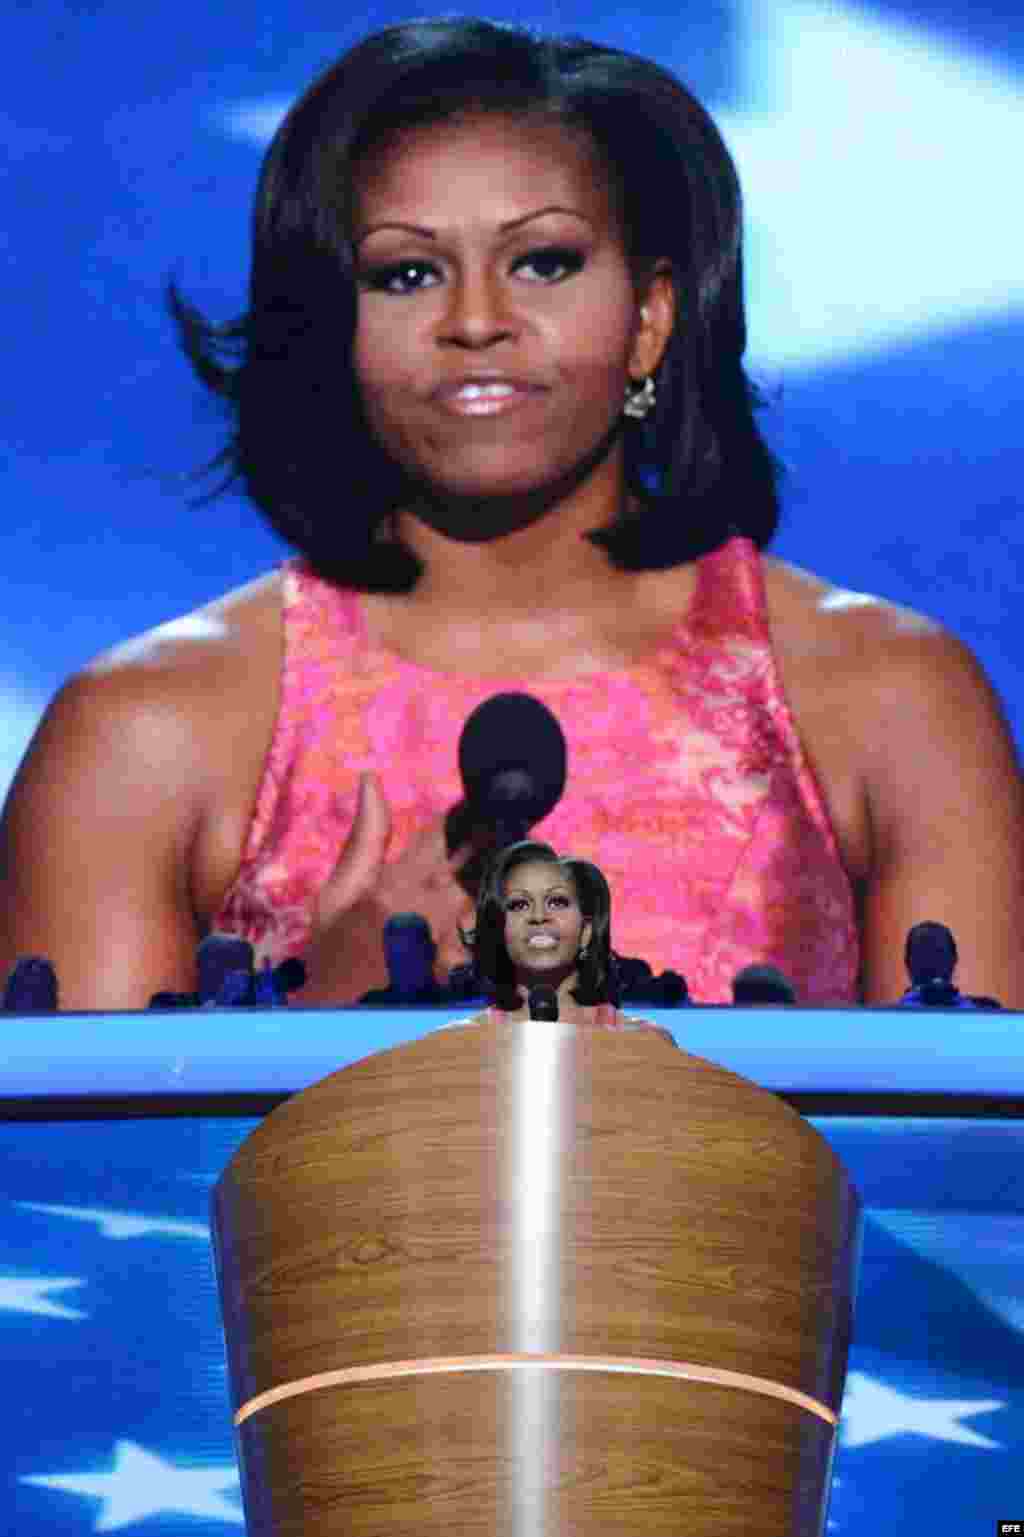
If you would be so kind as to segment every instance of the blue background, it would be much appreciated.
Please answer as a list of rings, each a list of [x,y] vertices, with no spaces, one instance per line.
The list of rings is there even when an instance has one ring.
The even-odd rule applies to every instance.
[[[1005,700],[1019,739],[1024,728],[1024,628],[1013,621],[1021,580],[1020,487],[1024,481],[1024,209],[1015,187],[1023,147],[1024,35],[1012,0],[904,0],[862,7],[781,0],[734,0],[689,9],[659,2],[641,11],[588,5],[492,5],[486,14],[584,34],[650,54],[676,70],[713,109],[739,162],[747,200],[751,368],[773,397],[765,428],[791,467],[778,552],[836,581],[913,605],[949,624],[977,649]],[[244,307],[249,207],[268,122],[326,64],[365,31],[431,7],[349,9],[315,0],[226,1],[214,8],[159,0],[141,9],[125,0],[40,0],[6,9],[2,31],[8,65],[0,124],[4,187],[2,437],[5,448],[0,559],[9,576],[0,621],[0,787],[7,781],[47,695],[98,649],[185,611],[267,568],[283,551],[242,499],[229,496],[203,509],[189,505],[187,474],[221,447],[223,424],[178,355],[161,294],[170,272],[213,317],[225,320]]]

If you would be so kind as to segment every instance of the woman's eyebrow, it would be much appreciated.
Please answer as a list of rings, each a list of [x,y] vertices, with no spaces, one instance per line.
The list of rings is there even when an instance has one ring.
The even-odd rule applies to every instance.
[[[555,885],[545,888],[544,893],[546,895],[555,892],[569,893],[569,888],[564,883],[556,883]],[[531,895],[530,891],[526,888],[510,888],[506,895],[506,900],[515,895]]]
[[[566,214],[593,225],[593,220],[578,210],[571,209],[560,205],[550,205],[513,220],[502,223],[498,228],[502,234],[519,227],[531,221],[552,213]],[[373,225],[358,235],[354,243],[357,247],[370,235],[382,229],[393,228],[412,233],[426,239],[433,240],[437,239],[437,233],[434,229],[401,221],[383,221]]]

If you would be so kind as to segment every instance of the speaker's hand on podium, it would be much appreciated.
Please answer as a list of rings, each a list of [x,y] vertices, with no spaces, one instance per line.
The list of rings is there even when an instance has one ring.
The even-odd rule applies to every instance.
[[[473,851],[468,844],[448,856],[445,838],[445,819],[442,815],[416,835],[396,861],[385,860],[392,824],[390,808],[376,773],[362,775],[354,822],[331,877],[320,894],[316,923],[304,956],[308,981],[295,1000],[299,1003],[353,1002],[369,990],[386,985],[388,979],[383,946],[383,926],[394,913],[416,912],[428,922],[437,950],[437,974],[440,979],[467,958],[457,926],[472,927],[474,908],[454,877]]]

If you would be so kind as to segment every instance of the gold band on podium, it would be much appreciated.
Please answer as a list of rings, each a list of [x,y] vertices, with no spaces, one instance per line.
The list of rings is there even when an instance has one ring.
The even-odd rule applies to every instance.
[[[455,1357],[426,1358],[338,1369],[307,1376],[262,1392],[244,1403],[233,1417],[236,1427],[264,1408],[280,1401],[320,1389],[407,1377],[469,1372],[504,1371],[528,1368],[568,1371],[585,1371],[671,1377],[722,1386],[781,1399],[811,1412],[834,1428],[839,1417],[824,1403],[784,1384],[743,1373],[689,1363],[629,1357],[599,1357],[552,1354],[510,1353]]]

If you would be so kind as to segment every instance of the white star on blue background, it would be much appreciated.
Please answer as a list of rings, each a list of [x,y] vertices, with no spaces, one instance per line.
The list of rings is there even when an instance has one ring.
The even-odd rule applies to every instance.
[[[846,1448],[860,1447],[896,1435],[911,1433],[943,1441],[989,1449],[998,1449],[1001,1444],[959,1423],[961,1418],[1005,1408],[1006,1402],[998,1400],[926,1399],[915,1395],[901,1393],[857,1371],[851,1371],[847,1379],[840,1426],[841,1444]]]
[[[0,1277],[0,1310],[54,1318],[80,1320],[89,1316],[84,1312],[49,1300],[48,1294],[83,1285],[85,1280],[78,1278],[54,1277],[48,1278]]]
[[[245,1524],[241,1505],[224,1498],[225,1494],[238,1489],[237,1469],[224,1465],[200,1468],[176,1466],[130,1441],[117,1441],[113,1471],[105,1473],[49,1474],[24,1477],[21,1482],[99,1499],[103,1502],[92,1531],[103,1532],[125,1527],[152,1515],[175,1513],[211,1518],[238,1525]]]
[[[100,1236],[115,1239],[148,1236],[178,1236],[198,1239],[205,1242],[209,1240],[209,1227],[203,1224],[178,1221],[104,1209],[28,1202],[19,1202],[23,1208],[84,1222],[96,1223]]]

